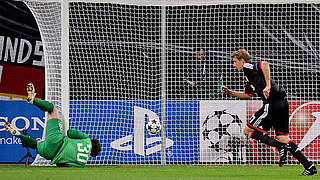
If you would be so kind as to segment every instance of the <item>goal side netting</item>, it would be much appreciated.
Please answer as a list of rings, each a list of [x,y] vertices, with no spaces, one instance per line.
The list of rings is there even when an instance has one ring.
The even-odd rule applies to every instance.
[[[69,24],[69,64],[68,68],[69,110],[69,127],[85,132],[92,138],[100,139],[102,146],[101,155],[89,159],[89,164],[247,164],[278,164],[278,153],[276,149],[262,144],[243,135],[243,129],[247,121],[262,106],[262,102],[255,96],[250,100],[238,100],[220,93],[219,89],[223,84],[234,90],[243,91],[245,79],[243,74],[236,71],[232,65],[231,52],[244,48],[250,52],[252,61],[266,61],[270,63],[272,79],[285,88],[290,107],[290,137],[310,160],[318,165],[320,157],[319,149],[320,93],[320,3],[312,1],[297,2],[293,1],[264,2],[260,1],[182,1],[165,4],[161,1],[120,1],[69,1],[69,17],[61,17],[61,5],[59,1],[26,0],[25,2],[31,10],[37,21],[43,40],[46,63],[46,99],[54,102],[61,109],[63,101],[63,76],[61,50],[61,19],[68,18]],[[162,132],[156,135],[149,135],[145,126],[149,118],[159,118],[163,124]],[[39,156],[34,164],[44,165],[49,163]],[[288,154],[288,164],[298,164],[297,160]],[[270,136],[275,137],[274,129],[269,129]]]

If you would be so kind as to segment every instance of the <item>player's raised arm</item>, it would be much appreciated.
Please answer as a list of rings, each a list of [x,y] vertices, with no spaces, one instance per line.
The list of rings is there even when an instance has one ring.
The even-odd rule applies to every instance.
[[[67,131],[67,135],[69,138],[76,139],[85,139],[90,137],[86,134],[82,132],[75,129],[70,129]]]
[[[185,78],[184,80],[191,86],[195,86],[197,84],[195,82],[188,80],[190,79]]]
[[[233,91],[229,89],[227,89],[229,88],[225,86],[221,86],[221,92],[224,94],[239,98],[240,99],[249,99],[252,97],[244,92]]]

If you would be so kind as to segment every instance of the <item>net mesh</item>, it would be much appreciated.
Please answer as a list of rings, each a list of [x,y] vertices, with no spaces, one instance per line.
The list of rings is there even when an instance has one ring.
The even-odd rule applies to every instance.
[[[29,8],[33,14],[37,22],[40,32],[43,44],[44,50],[45,66],[46,96],[46,100],[47,100],[55,104],[57,108],[61,111],[61,104],[62,100],[61,95],[61,6],[59,2],[30,1],[24,1]],[[36,165],[50,165],[50,161],[49,161],[38,155],[37,155],[36,159],[33,164]],[[43,133],[43,140],[45,136],[45,130]]]
[[[70,65],[70,128],[75,128],[87,133],[90,137],[100,139],[103,147],[100,155],[89,160],[89,164],[159,164],[164,160],[166,164],[275,164],[279,161],[277,150],[247,138],[243,135],[242,130],[247,120],[261,107],[262,103],[255,97],[249,101],[240,101],[220,93],[219,89],[222,84],[234,90],[243,91],[245,78],[232,67],[231,52],[243,48],[250,52],[253,61],[269,61],[271,69],[271,76],[275,81],[286,89],[290,107],[290,138],[296,142],[308,158],[318,164],[320,155],[317,151],[320,144],[317,132],[319,116],[319,74],[320,4],[289,3],[285,4],[233,4],[166,6],[165,11],[166,41],[165,39],[166,67],[162,69],[161,53],[163,49],[161,45],[162,11],[161,6],[103,3],[71,2],[69,19],[70,23]],[[46,61],[47,99],[61,104],[60,43],[60,7],[58,3],[36,2],[26,1],[37,20],[44,44]],[[165,122],[165,135],[149,135],[144,126],[149,118],[161,118],[161,88],[166,85],[166,101]],[[289,156],[289,164],[295,164],[296,160]],[[274,132],[270,130],[270,134],[274,138]],[[160,78],[165,76],[165,82]]]

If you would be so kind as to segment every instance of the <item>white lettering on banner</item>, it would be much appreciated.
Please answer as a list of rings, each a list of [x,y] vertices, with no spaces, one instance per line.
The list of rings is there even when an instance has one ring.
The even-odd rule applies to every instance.
[[[0,66],[0,85],[1,83],[2,74],[3,66]],[[1,47],[0,46],[0,48],[1,48]]]
[[[133,136],[131,135],[126,136],[122,138],[117,139],[114,141],[110,143],[110,146],[115,149],[125,151],[132,150],[133,147],[133,149],[135,154],[138,154],[142,156],[149,155],[153,153],[155,153],[161,150],[161,144],[151,147],[145,150],[145,143],[147,146],[155,142],[159,142],[161,141],[161,137],[153,137],[145,139],[145,115],[147,115],[149,119],[150,118],[159,118],[157,114],[148,109],[143,108],[136,106],[134,106],[134,132]],[[167,138],[166,141],[166,148],[171,147],[174,143],[172,140]],[[127,143],[133,141],[134,148],[132,145],[121,146]]]
[[[16,144],[20,145],[23,143],[21,143],[21,139],[17,137],[12,135],[12,137],[8,138],[0,138],[0,144],[7,145],[18,145]],[[42,139],[40,138],[36,138],[37,141],[39,141]]]
[[[3,50],[4,44],[4,38],[5,40],[4,36],[0,36],[0,57],[1,59],[3,52],[2,54]]]
[[[5,130],[4,126],[4,122],[7,122],[8,121],[8,117],[0,117],[0,127],[4,127],[2,128],[0,128],[0,131]],[[2,120],[4,121],[1,121]]]
[[[19,116],[21,117],[16,117],[12,120],[11,124],[20,131],[22,131],[24,129],[28,129],[30,125],[30,121],[25,117]],[[16,121],[19,120],[20,120],[20,119],[24,121],[25,122],[25,126],[22,128],[18,128],[16,125]]]
[[[7,38],[5,52],[3,61],[4,59],[4,61],[8,61],[9,54],[11,58],[11,62],[13,63],[15,62],[15,58],[18,44],[18,38],[15,38],[14,43],[13,45],[12,42],[10,38]]]
[[[31,117],[31,120],[32,118],[34,123],[33,124],[33,128],[30,130],[39,130],[38,126],[36,125],[39,124],[43,129],[45,126],[45,122],[43,121],[41,121],[41,119],[37,117]]]
[[[42,45],[42,41],[35,41],[35,48],[29,40],[17,38],[13,38],[2,36],[0,36],[0,61],[2,60],[6,62],[16,63],[21,64],[26,63],[30,58],[31,54],[32,56],[32,52],[34,52],[34,56],[40,56],[42,60],[39,60],[33,59],[31,64],[35,66],[45,67],[44,66],[44,55],[43,50],[41,50]],[[33,50],[34,47],[34,51]]]
[[[41,56],[41,61],[33,60],[33,65],[38,66],[44,67],[45,65],[44,56],[44,52],[40,50],[40,47],[44,46],[42,45],[42,41],[36,41],[35,52],[34,50],[34,55],[39,56]]]
[[[21,116],[17,116],[19,117],[15,117],[11,120],[11,124],[15,127],[20,131],[22,131],[24,129],[28,129],[30,126],[30,121],[27,117]],[[43,130],[45,127],[45,122],[44,117],[42,122],[41,119],[37,117],[31,117],[31,118],[33,121],[33,125],[31,130],[40,130],[39,127],[40,126]],[[0,132],[2,131],[6,131],[3,125],[4,122],[10,122],[8,118],[9,117],[0,117]],[[23,121],[24,125],[23,127],[18,127],[16,126],[17,122],[21,122],[19,121]]]
[[[12,138],[0,138],[0,144],[7,144],[11,145],[14,144],[12,145],[17,144],[21,144],[21,139],[15,136],[12,136]]]
[[[18,52],[17,63],[21,64],[26,62],[30,57],[32,48],[32,46],[30,42],[24,39],[21,39],[19,51]],[[28,49],[27,53],[25,57],[23,57],[24,47],[25,49],[25,44],[29,47],[26,49]]]

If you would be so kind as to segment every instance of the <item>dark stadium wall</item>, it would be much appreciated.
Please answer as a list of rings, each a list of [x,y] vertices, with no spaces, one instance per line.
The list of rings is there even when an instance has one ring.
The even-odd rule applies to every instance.
[[[0,1],[0,19],[1,17],[0,29],[0,99],[25,99],[25,87],[28,82],[33,82],[37,88],[38,97],[42,98],[44,95],[44,76],[45,72],[44,67],[44,61],[43,48],[39,31],[36,22],[27,6],[23,2],[9,1]]]

